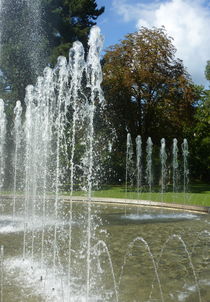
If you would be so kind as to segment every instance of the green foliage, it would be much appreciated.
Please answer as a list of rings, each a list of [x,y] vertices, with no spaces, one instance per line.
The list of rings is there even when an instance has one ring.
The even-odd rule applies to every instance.
[[[206,90],[204,95],[200,103],[195,116],[196,118],[196,124],[194,130],[193,128],[194,136],[192,142],[192,147],[193,167],[194,177],[199,179],[210,180],[210,90]]]
[[[25,87],[29,84],[34,84],[38,75],[41,75],[44,67],[50,64],[54,65],[59,55],[68,55],[68,51],[74,41],[79,39],[87,47],[87,43],[90,27],[94,25],[97,17],[105,11],[103,7],[98,9],[95,0],[41,0],[31,1],[30,5],[27,1],[20,1],[8,0],[3,2],[2,6],[1,27],[2,34],[1,41],[1,60],[0,64],[2,73],[0,80],[1,92],[1,97],[6,97],[15,101],[19,99],[24,103]]]
[[[210,61],[207,61],[206,70],[205,68],[205,73],[206,79],[210,81]]]
[[[105,54],[104,63],[104,87],[108,113],[112,119],[118,133],[125,138],[126,129],[134,136],[140,135],[145,139],[150,135],[157,143],[162,137],[169,138],[176,137],[183,138],[184,127],[191,122],[194,109],[193,105],[197,99],[197,93],[181,61],[175,58],[175,49],[170,38],[167,35],[164,28],[154,28],[152,29],[142,28],[139,32],[127,35],[125,40],[120,43],[109,48]]]
[[[200,97],[200,91],[194,86],[181,61],[175,58],[175,54],[176,50],[172,43],[172,39],[168,37],[164,28],[156,28],[150,29],[142,27],[140,31],[126,36],[120,43],[110,47],[106,52],[103,63],[104,80],[103,86],[107,103],[107,115],[116,130],[118,140],[116,148],[122,159],[125,153],[125,148],[127,131],[131,133],[134,142],[136,136],[141,135],[144,143],[150,135],[155,146],[159,146],[161,137],[165,137],[168,142],[171,142],[174,137],[182,141],[189,129],[194,128],[194,119],[195,105]],[[119,176],[121,170],[119,165]]]
[[[192,148],[192,166],[193,178],[197,179],[210,181],[210,90],[206,90],[202,87],[196,87],[199,91],[200,96],[200,100],[196,109],[195,119],[196,121],[195,128],[191,129],[191,133],[193,138],[191,141]],[[208,60],[205,72],[206,77],[210,82],[210,61]]]
[[[63,55],[67,56],[70,47],[74,41],[78,40],[82,42],[87,50],[87,40],[89,33],[91,27],[96,24],[97,17],[101,15],[104,11],[104,7],[98,9],[97,5],[95,0],[43,0],[44,9],[45,13],[45,30],[50,46],[52,50],[51,55],[51,62],[54,64],[58,55]]]

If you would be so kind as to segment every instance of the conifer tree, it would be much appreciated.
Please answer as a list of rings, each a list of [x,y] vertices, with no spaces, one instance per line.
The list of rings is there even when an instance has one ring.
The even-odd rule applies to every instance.
[[[78,40],[82,42],[85,48],[87,49],[87,44],[89,32],[91,27],[96,24],[96,20],[104,11],[104,7],[98,9],[97,5],[95,0],[44,0],[45,22],[45,32],[46,32],[50,47],[52,49],[51,56],[52,62],[55,62],[56,58],[60,55],[67,55],[69,49],[74,41]]]

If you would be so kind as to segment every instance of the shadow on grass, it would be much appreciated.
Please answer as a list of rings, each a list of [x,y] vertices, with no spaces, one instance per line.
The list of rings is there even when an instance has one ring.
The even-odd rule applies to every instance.
[[[210,194],[210,184],[197,183],[195,184],[190,184],[188,188],[188,192],[191,193],[203,193]],[[112,190],[116,191],[125,192],[125,185],[102,185],[99,189],[99,191],[105,191]],[[160,186],[153,186],[152,188],[152,192],[156,193],[160,193]],[[137,191],[136,187],[132,187],[128,186],[127,191],[128,192],[137,192]],[[145,193],[149,192],[147,186],[142,186],[141,190],[139,190],[143,193]],[[168,185],[166,188],[166,192],[173,192],[173,187],[172,185]],[[182,192],[181,188],[177,191]]]
[[[204,184],[200,183],[202,184],[193,184],[189,186],[189,191],[192,193],[209,193],[210,195],[210,184]]]

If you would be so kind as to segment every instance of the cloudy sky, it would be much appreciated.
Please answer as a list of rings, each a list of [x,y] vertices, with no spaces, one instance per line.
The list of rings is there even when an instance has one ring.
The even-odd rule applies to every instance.
[[[105,47],[116,43],[123,38],[125,34],[133,32],[142,26],[150,27],[154,26],[159,27],[164,25],[170,36],[174,38],[174,44],[177,49],[177,56],[184,61],[184,64],[191,75],[194,82],[198,84],[209,85],[205,79],[204,72],[207,60],[210,60],[210,2],[202,0],[128,0],[97,0],[98,6],[106,6],[106,12],[99,18],[98,23],[105,38]]]

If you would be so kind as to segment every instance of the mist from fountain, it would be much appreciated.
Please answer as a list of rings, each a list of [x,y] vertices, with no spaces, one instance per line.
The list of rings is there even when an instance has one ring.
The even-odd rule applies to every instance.
[[[27,18],[27,22],[25,25],[25,34],[27,35],[26,44],[26,54],[29,56],[30,68],[32,72],[35,77],[38,77],[41,72],[42,72],[43,66],[45,63],[45,49],[46,45],[45,35],[43,29],[43,14],[42,1],[40,0],[15,0],[18,1],[25,1],[26,3],[28,17],[29,16],[31,17]],[[39,47],[36,46],[39,45]]]
[[[2,51],[1,47],[2,49],[1,44],[2,46],[2,15],[3,13],[2,8],[2,4],[3,0],[0,0],[0,59],[1,57]]]

